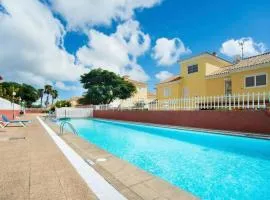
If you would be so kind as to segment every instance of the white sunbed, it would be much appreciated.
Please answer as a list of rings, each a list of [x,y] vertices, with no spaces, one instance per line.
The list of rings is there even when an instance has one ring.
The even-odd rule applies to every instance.
[[[4,115],[2,115],[2,121],[0,121],[2,124],[1,123],[1,128],[7,127],[9,124],[19,124],[24,127],[26,127],[26,124],[30,122],[29,120],[10,120]]]

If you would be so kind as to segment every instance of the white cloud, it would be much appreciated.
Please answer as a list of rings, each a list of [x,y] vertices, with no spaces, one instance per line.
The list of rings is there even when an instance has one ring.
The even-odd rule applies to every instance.
[[[176,63],[180,56],[186,54],[191,53],[191,51],[189,48],[185,47],[184,43],[178,38],[169,39],[165,38],[159,38],[156,42],[155,46],[153,48],[152,58],[156,60],[158,64],[159,65],[168,66],[173,64]]]
[[[51,3],[54,10],[62,15],[67,21],[70,28],[83,28],[95,25],[110,25],[112,20],[121,20],[121,21],[130,19],[134,14],[135,9],[141,9],[153,7],[155,5],[159,4],[162,0],[78,0],[74,1],[60,0],[50,0]]]
[[[255,55],[260,54],[266,51],[266,47],[264,43],[260,42],[258,43],[254,41],[251,37],[242,37],[244,38],[236,39],[238,40],[232,39],[228,40],[223,43],[221,49],[220,47],[220,51],[221,53],[230,57],[241,55],[242,49],[241,51],[241,47],[239,44],[240,42],[244,42],[244,47],[243,51],[244,53],[244,57],[247,57]]]
[[[138,21],[132,20],[128,20],[123,24],[118,26],[117,29],[116,33],[114,35],[125,47],[131,55],[136,57],[141,55],[145,53],[150,47],[150,36],[147,34],[143,33],[140,29],[140,25]]]
[[[129,20],[122,24],[118,25],[116,32],[109,35],[100,32],[93,29],[89,31],[88,38],[89,36],[89,41],[88,45],[84,46],[78,50],[77,54],[78,60],[81,64],[85,65],[92,68],[101,68],[109,70],[114,72],[120,75],[130,75],[134,79],[141,81],[145,81],[148,79],[148,75],[146,74],[141,66],[137,64],[137,58],[145,53],[150,47],[150,38],[148,34],[143,33],[140,29],[139,23],[133,20]]]
[[[159,81],[163,81],[173,76],[173,74],[167,71],[160,71],[160,72],[155,75],[155,76]]]
[[[59,89],[62,90],[67,91],[71,91],[82,90],[82,87],[80,86],[71,85],[67,85],[63,82],[59,81],[57,81],[54,86]]]
[[[17,82],[17,81],[30,84],[35,86],[39,86],[42,87],[47,84],[52,85],[53,85],[52,81],[48,80],[41,76],[34,74],[30,72],[24,71],[19,71],[15,72],[7,73],[7,77],[5,77],[12,81],[14,77],[16,77],[15,81]]]
[[[59,0],[51,1],[52,7],[61,14],[67,21],[70,28],[84,28],[88,35],[90,42],[78,50],[76,57],[66,51],[63,44],[63,40],[67,30],[65,28],[58,19],[53,16],[51,8],[37,0],[27,0],[23,1],[13,0],[0,0],[1,4],[5,9],[7,13],[0,12],[0,72],[4,79],[8,81],[24,82],[35,86],[42,87],[46,84],[51,84],[61,90],[74,91],[78,89],[78,80],[81,74],[88,72],[90,68],[101,67],[117,73],[121,75],[128,75],[135,80],[146,81],[149,77],[145,72],[142,66],[137,63],[137,59],[148,51],[151,45],[150,36],[142,31],[139,22],[132,19],[135,11],[140,9],[149,8],[160,3],[163,0],[114,0],[110,1],[104,0],[94,0],[90,1],[86,0],[68,1]],[[88,29],[96,25],[108,25],[114,20],[122,23],[116,27],[115,33],[105,34],[94,29]]]
[[[135,62],[132,61],[128,67],[127,65],[126,69],[125,67],[122,73],[123,75],[127,75],[133,79],[134,80],[145,82],[149,79],[149,77],[145,72],[141,66]]]
[[[0,12],[0,25],[1,29],[0,34],[0,39],[1,43],[0,48],[0,67],[1,75],[7,80],[30,83],[39,86],[52,81],[76,81],[82,73],[89,71],[81,65],[75,65],[74,63],[75,57],[65,51],[62,46],[65,30],[59,21],[55,18],[47,7],[38,1],[34,0],[27,0],[23,1],[13,0],[2,0],[1,3],[5,8],[9,14],[9,15]]]

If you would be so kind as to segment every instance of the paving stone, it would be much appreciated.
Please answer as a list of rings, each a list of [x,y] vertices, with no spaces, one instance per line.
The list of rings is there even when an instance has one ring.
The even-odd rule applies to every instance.
[[[0,188],[0,199],[28,199],[29,189],[29,185],[28,180],[24,179],[18,179],[18,178],[15,180],[5,180],[4,184],[2,181]]]
[[[148,187],[142,183],[140,184],[138,184],[131,187],[132,191],[133,190],[140,196],[144,199],[147,200],[152,200],[160,196],[161,195],[157,192]]]
[[[127,186],[129,187],[136,184],[143,182],[147,180],[149,180],[153,178],[153,176],[143,171],[138,169],[134,166],[125,166],[122,170],[116,173],[115,172],[115,177]]]
[[[143,200],[143,198],[130,189],[129,188],[125,188],[127,189],[121,190],[119,191],[129,200]]]
[[[10,140],[0,143],[0,161],[1,165],[0,170],[0,200],[13,200],[28,199],[49,200],[65,200],[69,199],[80,200],[96,199],[96,197],[72,166],[52,140],[37,120],[35,115],[26,115],[27,118],[32,120],[32,123],[25,128],[19,127],[8,127],[0,131],[0,136],[8,135],[10,137],[26,137],[22,140]]]
[[[99,162],[98,165],[104,168],[108,171],[112,173],[116,173],[124,169],[128,164],[123,161],[122,162],[119,158],[113,157],[109,157],[106,162]]]

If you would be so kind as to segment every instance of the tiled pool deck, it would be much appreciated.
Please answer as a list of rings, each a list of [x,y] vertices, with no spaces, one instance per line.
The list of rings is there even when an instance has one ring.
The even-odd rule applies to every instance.
[[[28,115],[27,118],[33,120],[31,124],[26,128],[16,127],[11,127],[0,130],[0,200],[5,199],[74,199],[78,200],[83,199],[98,199],[88,187],[57,146],[37,120],[35,115]],[[92,161],[95,164],[90,166],[96,171],[119,192],[128,199],[144,199],[148,200],[169,199],[197,199],[190,194],[175,187],[159,178],[152,175],[120,159],[73,134],[67,133],[60,137],[84,159]],[[52,123],[45,121],[57,134],[59,131],[59,127]],[[106,161],[98,162],[97,158],[106,158]],[[15,137],[25,137],[25,139],[11,139]]]
[[[46,132],[44,128],[39,123],[34,115],[29,115],[25,117],[32,120],[32,122],[27,128],[17,127],[8,127],[0,130],[0,200],[20,200],[29,199],[64,200],[97,199],[91,190],[87,186],[79,175],[71,165]]]

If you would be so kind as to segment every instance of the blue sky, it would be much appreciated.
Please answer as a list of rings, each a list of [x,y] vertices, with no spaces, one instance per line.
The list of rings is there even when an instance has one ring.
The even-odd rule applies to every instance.
[[[105,7],[91,5],[91,1],[79,0],[83,6],[70,1],[58,0],[51,0],[41,1],[27,0],[24,6],[19,0],[2,0],[0,12],[0,26],[3,25],[3,34],[0,30],[0,40],[7,41],[0,47],[0,51],[11,48],[15,44],[6,42],[11,40],[17,42],[21,48],[25,49],[27,57],[17,48],[12,49],[13,57],[18,53],[18,62],[13,61],[7,63],[8,51],[5,55],[5,59],[0,57],[0,71],[7,80],[17,80],[40,86],[45,83],[49,83],[55,86],[59,91],[61,98],[68,98],[74,95],[81,95],[82,90],[78,81],[79,75],[96,67],[100,67],[114,71],[121,75],[127,74],[136,79],[148,82],[150,91],[154,91],[155,84],[161,80],[179,72],[180,68],[176,61],[183,58],[192,56],[206,51],[217,52],[220,57],[230,60],[240,52],[238,41],[245,40],[244,56],[251,56],[268,51],[270,44],[270,1],[263,0],[255,1],[208,1],[151,0],[147,2],[139,0],[137,2],[128,0],[124,4],[107,2]],[[40,36],[40,40],[34,37],[33,41],[28,40],[33,37],[29,31],[29,27],[34,30],[35,34]],[[11,74],[4,66],[13,67],[16,73]],[[22,13],[16,13],[16,9],[20,9]],[[29,12],[35,14],[36,18],[31,16]],[[6,10],[12,17],[7,17]],[[41,31],[38,24],[43,24]],[[65,72],[59,74],[60,69]],[[20,30],[16,33],[11,30]]]

